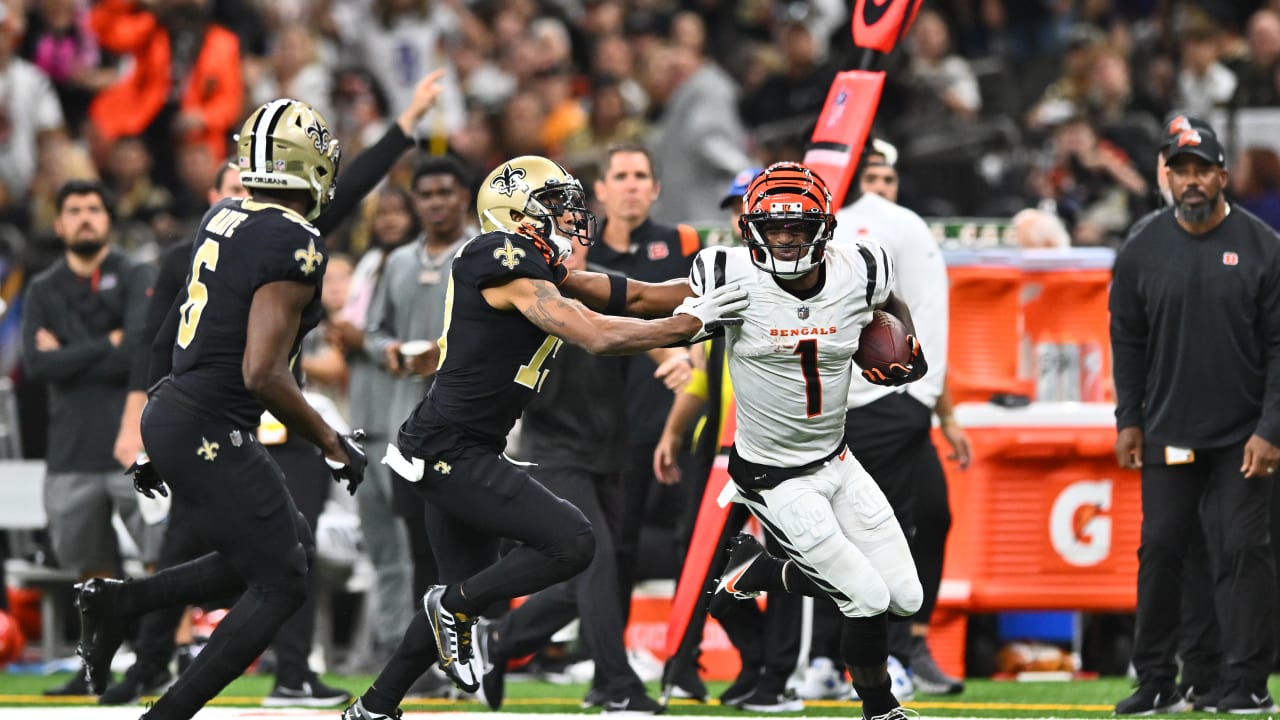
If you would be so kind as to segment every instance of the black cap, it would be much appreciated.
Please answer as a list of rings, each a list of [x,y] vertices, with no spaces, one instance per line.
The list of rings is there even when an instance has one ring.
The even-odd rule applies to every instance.
[[[1167,149],[1166,163],[1170,163],[1177,157],[1184,155],[1192,155],[1200,158],[1212,164],[1225,167],[1225,152],[1220,142],[1214,133],[1206,130],[1189,129],[1182,132],[1176,137],[1170,140]]]
[[[1204,120],[1184,113],[1174,112],[1165,117],[1162,126],[1164,138],[1161,144],[1161,150],[1167,150],[1172,147],[1181,133],[1189,130],[1206,131],[1216,136],[1216,131]]]

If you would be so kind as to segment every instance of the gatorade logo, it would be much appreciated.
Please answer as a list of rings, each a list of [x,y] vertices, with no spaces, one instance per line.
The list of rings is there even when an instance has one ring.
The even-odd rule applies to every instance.
[[[1066,563],[1078,567],[1089,567],[1099,564],[1109,556],[1112,543],[1113,522],[1109,514],[1112,503],[1112,480],[1085,480],[1070,484],[1059,493],[1052,506],[1049,521],[1050,542],[1054,550]]]

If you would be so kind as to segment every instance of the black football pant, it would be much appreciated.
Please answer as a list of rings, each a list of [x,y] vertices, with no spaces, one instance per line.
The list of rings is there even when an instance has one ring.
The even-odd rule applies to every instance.
[[[257,441],[251,428],[238,428],[225,421],[204,418],[190,403],[164,387],[154,393],[143,414],[142,435],[152,461],[178,501],[188,504],[187,520],[215,551],[123,586],[119,601],[120,614],[133,617],[165,606],[197,604],[242,593],[187,671],[146,713],[147,720],[188,720],[260,656],[282,625],[306,600],[309,563],[315,547],[311,531],[289,495],[281,469]]]
[[[1179,636],[1183,589],[1199,578],[1185,578],[1184,560],[1196,528],[1203,528],[1216,616],[1221,633],[1223,660],[1221,680],[1225,688],[1241,682],[1249,691],[1264,691],[1274,656],[1276,576],[1269,536],[1272,479],[1245,479],[1240,472],[1244,442],[1223,448],[1195,450],[1195,462],[1181,465],[1163,465],[1147,454],[1142,471],[1142,499],[1143,515],[1139,561],[1134,664],[1143,683],[1173,682],[1176,669],[1172,655]],[[1186,681],[1197,682],[1189,673],[1207,671],[1193,666],[1208,664],[1203,653],[1188,659]]]
[[[313,534],[333,477],[319,452],[307,441],[292,438],[283,445],[266,447],[284,474],[290,496]],[[307,663],[314,635],[315,605],[312,592],[308,592],[306,601],[280,629],[273,644],[277,659],[276,683],[284,687],[299,688],[311,671]],[[174,652],[174,634],[186,610],[186,605],[175,605],[150,612],[142,618],[136,648],[137,662],[144,678],[153,677],[166,667]],[[194,559],[213,551],[191,518],[192,508],[176,496],[171,506],[157,567],[160,571]]]
[[[604,691],[613,698],[644,685],[629,665],[624,640],[624,625],[618,606],[611,600],[616,596],[618,582],[613,537],[601,503],[600,490],[616,480],[611,476],[569,468],[546,468],[539,470],[539,479],[549,491],[580,509],[590,523],[596,546],[595,555],[587,569],[580,574],[536,593],[505,617],[499,627],[499,644],[501,655],[495,662],[531,654],[546,644],[555,633],[576,618],[581,617],[581,638],[588,647],[595,664],[593,686]]]
[[[426,476],[412,487],[426,500],[426,526],[443,583],[458,584],[469,607],[449,607],[451,611],[478,614],[492,603],[534,593],[575,576],[590,565],[595,550],[592,529],[582,512],[570,503],[555,496],[524,470],[500,455],[475,452],[447,463],[425,460]],[[364,697],[368,710],[391,715],[412,684],[438,659],[436,645],[421,602],[400,646]],[[503,537],[518,541],[515,548],[498,558],[498,549]]]
[[[890,652],[909,668],[911,651],[910,623],[928,624],[937,601],[941,581],[946,540],[951,524],[946,477],[931,437],[932,410],[907,393],[893,393],[862,407],[849,410],[846,416],[846,441],[851,451],[884,492],[908,540],[923,591],[923,604],[909,622],[890,622]],[[815,613],[828,611],[825,603],[815,604]],[[837,638],[829,637],[835,647]]]
[[[705,474],[685,452],[679,457],[685,480],[674,486],[664,486],[658,483],[653,473],[653,457],[656,444],[631,445],[627,469],[619,476],[620,481],[611,493],[615,499],[605,510],[615,530],[619,582],[618,600],[625,626],[629,617],[632,593],[635,584],[640,578],[640,551],[642,532],[652,508],[664,500],[661,494],[667,493],[674,497],[676,512],[673,523],[674,557],[677,576],[686,554],[700,505],[702,491],[705,486]]]

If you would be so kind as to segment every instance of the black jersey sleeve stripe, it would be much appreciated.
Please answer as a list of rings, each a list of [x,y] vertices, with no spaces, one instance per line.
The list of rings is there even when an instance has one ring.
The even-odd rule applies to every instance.
[[[713,288],[718,288],[724,286],[726,282],[727,253],[723,251],[716,251],[713,267]]]
[[[695,256],[693,264],[691,276],[692,276],[692,285],[696,288],[704,288],[705,278],[704,257],[701,253]]]
[[[877,284],[878,264],[874,253],[863,245],[859,245],[858,250],[865,262],[867,273],[866,302],[868,306],[872,305]]]

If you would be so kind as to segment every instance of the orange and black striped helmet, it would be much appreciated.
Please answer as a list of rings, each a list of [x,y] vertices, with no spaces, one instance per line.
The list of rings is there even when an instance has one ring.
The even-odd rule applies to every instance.
[[[802,276],[814,269],[823,260],[826,244],[831,238],[836,222],[831,210],[831,196],[825,183],[817,173],[800,163],[785,161],[769,166],[752,181],[743,197],[744,213],[739,220],[743,239],[749,248],[753,262],[763,270],[782,278],[794,278]],[[785,231],[790,232],[782,242],[771,241],[769,236],[778,237]],[[794,234],[802,235],[799,243],[794,242]]]

